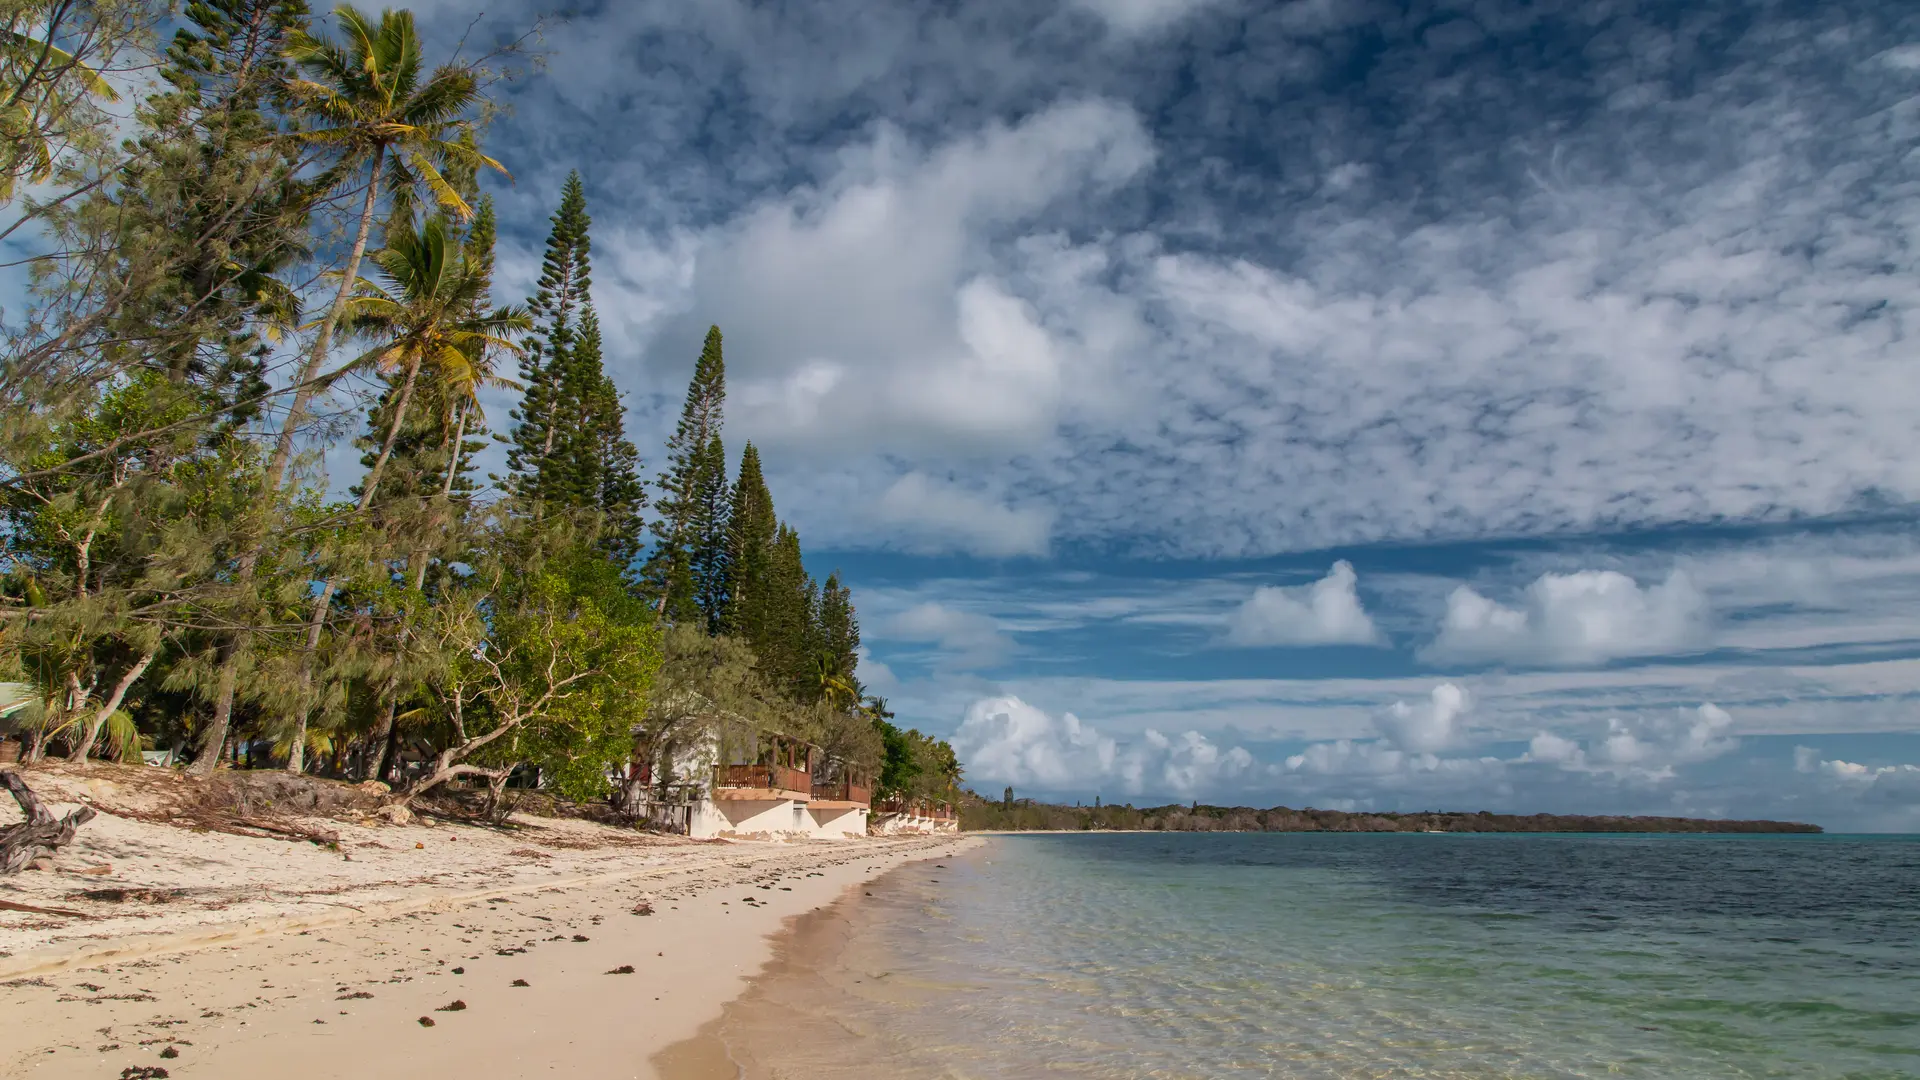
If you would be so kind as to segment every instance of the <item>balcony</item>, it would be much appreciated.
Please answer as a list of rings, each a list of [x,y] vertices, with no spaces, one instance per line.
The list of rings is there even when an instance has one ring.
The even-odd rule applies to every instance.
[[[868,809],[871,803],[871,788],[865,783],[855,779],[844,778],[831,782],[813,782],[811,789],[811,806],[822,809]]]
[[[807,770],[777,765],[736,764],[716,766],[714,778],[714,795],[715,799],[766,800],[792,799],[804,802],[809,801],[812,791],[811,777]]]

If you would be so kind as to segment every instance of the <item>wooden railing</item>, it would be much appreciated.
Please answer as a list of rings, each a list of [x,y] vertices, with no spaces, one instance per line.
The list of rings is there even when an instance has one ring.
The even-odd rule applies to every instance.
[[[828,782],[814,782],[811,789],[813,801],[842,801],[863,804],[871,804],[871,789],[846,778],[836,781]]]
[[[720,788],[743,788],[806,792],[811,791],[811,778],[807,771],[775,765],[722,765],[715,768],[715,787]]]
[[[954,820],[957,816],[954,808],[949,805],[919,800],[888,799],[878,807],[883,814],[909,814],[913,816],[930,818],[943,821]]]

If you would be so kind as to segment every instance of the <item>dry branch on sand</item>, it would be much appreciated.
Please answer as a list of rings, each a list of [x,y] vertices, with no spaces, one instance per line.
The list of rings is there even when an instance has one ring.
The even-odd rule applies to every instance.
[[[16,770],[0,771],[0,784],[10,792],[26,816],[27,821],[0,831],[0,876],[19,872],[40,858],[50,856],[59,848],[71,842],[78,827],[96,816],[91,807],[81,807],[56,820],[45,807]]]

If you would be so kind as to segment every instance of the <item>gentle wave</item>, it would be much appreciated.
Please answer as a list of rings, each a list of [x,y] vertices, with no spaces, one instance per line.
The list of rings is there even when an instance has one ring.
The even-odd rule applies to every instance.
[[[944,865],[907,868],[807,922],[784,943],[776,970],[730,1009],[720,1031],[748,1077],[1055,1078],[1419,1078],[1700,1077],[1917,1078],[1920,1067],[1920,841],[1853,838],[1217,835],[1073,835],[1009,836]]]

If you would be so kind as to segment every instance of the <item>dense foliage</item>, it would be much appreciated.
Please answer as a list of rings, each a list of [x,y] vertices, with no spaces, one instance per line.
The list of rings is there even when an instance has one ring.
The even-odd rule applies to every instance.
[[[1454,812],[1382,813],[1312,809],[1225,807],[1196,804],[1136,808],[1130,805],[1067,806],[1014,798],[1010,789],[998,800],[967,792],[959,809],[962,830],[1013,831],[1087,831],[1091,830],[1263,832],[1348,832],[1621,833],[1819,833],[1819,826],[1797,823],[1640,816],[1522,815]]]
[[[449,780],[532,778],[569,798],[599,796],[641,745],[688,745],[738,726],[802,736],[906,795],[950,790],[959,777],[950,748],[897,728],[855,677],[860,634],[847,588],[806,572],[797,531],[777,517],[756,447],[745,445],[733,480],[721,435],[725,382],[722,334],[706,335],[651,506],[593,303],[587,183],[575,172],[561,188],[535,293],[522,302],[494,296],[495,207],[481,188],[508,168],[483,151],[490,87],[520,55],[511,45],[479,61],[430,57],[409,11],[312,13],[303,0],[22,0],[8,5],[0,59],[0,203],[32,279],[26,302],[0,319],[0,678],[29,685],[32,702],[7,720],[28,758],[172,750],[197,773],[236,764],[390,782],[408,799]],[[480,405],[482,387],[519,388],[522,400],[495,436]],[[319,466],[350,446],[363,470],[341,499]],[[489,435],[508,444],[506,476],[480,480],[473,466]]]

